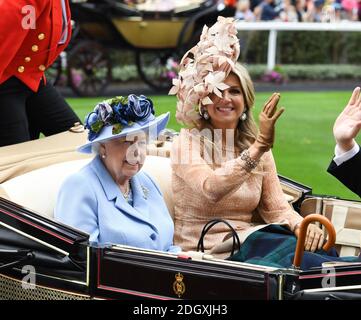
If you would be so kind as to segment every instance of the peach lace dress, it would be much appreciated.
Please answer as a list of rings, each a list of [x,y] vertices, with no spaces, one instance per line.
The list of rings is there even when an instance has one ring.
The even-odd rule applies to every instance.
[[[261,216],[266,223],[285,223],[292,231],[298,222],[302,221],[302,217],[292,209],[285,198],[278,179],[274,160],[271,151],[264,154],[258,166],[251,172],[246,171],[244,161],[238,156],[219,165],[205,158],[199,139],[195,139],[188,129],[182,129],[179,136],[175,140],[172,145],[171,161],[172,165],[172,188],[175,206],[175,235],[174,242],[185,251],[195,250],[203,227],[210,219],[219,218],[225,219],[241,234],[254,226],[252,219],[256,212]],[[210,250],[216,245],[223,241],[229,232],[228,226],[219,223],[208,232],[204,242],[206,252]],[[224,254],[217,257],[222,258],[228,255]]]

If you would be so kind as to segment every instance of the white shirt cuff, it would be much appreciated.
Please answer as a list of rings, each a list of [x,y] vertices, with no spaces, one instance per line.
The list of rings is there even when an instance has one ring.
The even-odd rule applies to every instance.
[[[354,147],[350,150],[346,152],[342,152],[337,144],[335,147],[335,156],[333,160],[336,164],[338,166],[355,156],[359,151],[361,149],[356,141]]]

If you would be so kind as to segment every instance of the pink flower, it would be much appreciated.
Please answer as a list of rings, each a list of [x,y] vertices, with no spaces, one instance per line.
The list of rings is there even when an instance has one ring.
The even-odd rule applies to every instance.
[[[282,83],[284,80],[283,75],[273,70],[271,71],[269,71],[264,74],[261,79],[263,80],[261,81],[269,82]]]
[[[172,80],[173,86],[170,90],[168,94],[171,95],[177,94],[179,90],[181,85],[181,81],[178,79],[173,78]]]
[[[205,78],[204,82],[208,89],[208,92],[212,93],[213,92],[222,99],[222,94],[219,90],[224,90],[230,87],[223,82],[226,78],[226,74],[222,71],[217,71],[213,73],[209,73]]]

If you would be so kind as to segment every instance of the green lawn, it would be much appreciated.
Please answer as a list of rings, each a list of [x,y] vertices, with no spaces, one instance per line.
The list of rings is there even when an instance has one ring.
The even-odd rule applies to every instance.
[[[276,141],[273,151],[279,173],[297,181],[312,187],[314,194],[322,194],[335,195],[343,198],[360,200],[360,199],[325,171],[333,155],[334,147],[334,141],[332,133],[332,128],[334,121],[349,99],[351,92],[314,92],[310,93],[298,92],[287,92],[282,94],[280,106],[284,106],[286,110],[278,122],[276,134]],[[174,96],[151,96],[158,114],[171,110],[172,116],[168,127],[179,130],[181,126],[174,120],[176,100]],[[82,120],[101,98],[90,99],[86,98],[72,99],[67,99]],[[255,113],[257,116],[263,103],[271,93],[257,93]]]

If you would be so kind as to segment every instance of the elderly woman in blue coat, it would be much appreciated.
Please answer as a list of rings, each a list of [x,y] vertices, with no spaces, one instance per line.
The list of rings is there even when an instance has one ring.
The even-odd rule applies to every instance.
[[[179,247],[173,245],[174,225],[158,186],[150,176],[141,170],[146,156],[146,144],[149,139],[155,138],[166,125],[169,119],[169,113],[155,117],[152,101],[144,96],[130,95],[126,98],[118,97],[99,103],[87,117],[85,126],[89,131],[88,138],[89,142],[77,149],[81,152],[86,153],[96,152],[96,156],[89,164],[76,173],[66,179],[60,190],[55,211],[55,218],[65,223],[90,234],[90,241],[101,244],[112,243],[164,251],[175,252],[182,251]]]

